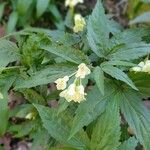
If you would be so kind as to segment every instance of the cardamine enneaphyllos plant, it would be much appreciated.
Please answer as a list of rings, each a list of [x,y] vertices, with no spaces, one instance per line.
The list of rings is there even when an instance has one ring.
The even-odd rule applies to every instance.
[[[50,149],[77,150],[133,150],[139,145],[143,146],[144,150],[150,150],[150,110],[144,106],[142,99],[150,97],[150,64],[148,59],[150,52],[150,41],[148,40],[150,35],[150,29],[145,27],[139,28],[134,28],[123,30],[118,23],[106,15],[101,1],[98,0],[96,5],[91,15],[87,16],[86,23],[81,18],[82,24],[79,20],[79,24],[76,22],[77,31],[74,27],[71,32],[55,30],[49,30],[37,28],[28,28],[10,35],[16,40],[10,41],[9,37],[0,39],[0,70],[0,118],[2,118],[0,122],[0,135],[10,132],[14,137],[18,138],[27,137],[33,141],[31,149],[36,150],[40,147],[44,150]],[[10,90],[16,94],[24,98],[21,104],[12,109],[8,109],[8,94]],[[11,117],[24,118],[24,120],[18,124],[11,122]],[[55,103],[55,107],[51,104]]]

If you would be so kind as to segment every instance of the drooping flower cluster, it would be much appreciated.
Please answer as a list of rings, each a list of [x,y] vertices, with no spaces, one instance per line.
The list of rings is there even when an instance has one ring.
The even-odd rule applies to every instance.
[[[86,24],[85,19],[79,14],[75,14],[74,18],[74,22],[75,24],[73,30],[75,33],[83,31],[84,28]]]
[[[132,71],[139,72],[145,72],[150,73],[150,60],[146,60],[144,63],[143,61],[139,63],[136,67],[131,68]]]
[[[68,86],[70,87],[66,88],[67,87],[67,83],[69,80],[69,76],[66,76],[62,78],[60,78],[55,81],[57,89],[60,90],[64,90],[60,93],[60,97],[64,97],[68,102],[73,101],[80,103],[81,101],[85,100],[85,96],[86,94],[84,90],[84,86],[83,86],[81,81],[85,78],[85,76],[91,73],[90,69],[83,63],[79,65],[78,68],[77,72],[73,74],[76,77],[73,83]]]
[[[68,6],[71,8],[75,7],[78,3],[83,3],[83,0],[66,0],[65,3],[66,8]]]

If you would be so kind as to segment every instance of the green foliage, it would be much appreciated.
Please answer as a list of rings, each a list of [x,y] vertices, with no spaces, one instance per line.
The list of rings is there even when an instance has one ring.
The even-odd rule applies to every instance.
[[[137,140],[133,137],[130,138],[126,141],[125,141],[119,146],[118,150],[135,150],[135,149],[137,145]]]
[[[96,123],[91,136],[91,144],[90,142],[91,149],[96,150],[104,150],[111,149],[116,150],[119,144],[120,128],[120,119],[119,108],[118,101],[117,97],[112,97],[111,101],[109,103],[106,108],[105,112],[98,118],[97,123]],[[106,125],[107,123],[107,127]]]
[[[150,134],[150,128],[149,123],[150,125],[150,120],[149,115],[150,111],[145,108],[140,98],[136,92],[130,89],[126,89],[122,92],[124,93],[120,93],[120,102],[121,110],[125,117],[129,125],[133,130],[137,138],[143,145],[145,149],[146,150],[148,150],[150,146],[149,139],[148,141]]]
[[[136,67],[141,61],[145,61],[149,59],[150,49],[150,31],[149,27],[143,27],[124,29],[108,15],[105,14],[102,1],[98,0],[96,5],[91,15],[87,17],[87,24],[82,32],[76,33],[72,33],[72,29],[74,24],[72,21],[75,9],[68,8],[69,21],[61,14],[57,8],[61,6],[61,2],[55,4],[53,0],[42,0],[34,1],[17,0],[11,1],[13,5],[11,14],[8,20],[7,31],[11,32],[23,26],[34,25],[35,20],[45,19],[47,13],[52,20],[53,28],[57,27],[57,30],[52,30],[40,28],[32,28],[30,27],[18,32],[10,34],[0,39],[0,113],[0,136],[4,136],[6,133],[10,133],[13,137],[22,140],[32,141],[31,150],[96,150],[135,150],[138,144],[141,144],[145,150],[150,150],[150,111],[144,106],[143,101],[150,96],[150,79],[149,64],[147,64],[147,72],[135,72],[132,67]],[[64,76],[69,76],[65,90],[74,98],[78,98],[81,94],[86,99],[77,104],[74,101],[68,102],[70,97],[64,96],[66,99],[62,97],[62,90],[57,90],[58,86],[55,81],[60,78],[68,78]],[[76,77],[76,73],[85,74],[89,74],[84,78]],[[3,3],[0,7],[0,12],[2,15],[4,7],[8,5]],[[71,90],[70,89],[72,83],[76,85],[83,85]],[[132,138],[127,130],[129,127],[132,131]],[[84,70],[84,64],[91,70]]]

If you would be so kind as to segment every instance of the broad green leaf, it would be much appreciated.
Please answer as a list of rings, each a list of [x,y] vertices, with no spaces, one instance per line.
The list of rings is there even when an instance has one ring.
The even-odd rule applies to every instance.
[[[142,23],[146,23],[150,22],[150,10],[149,12],[145,12],[142,14],[138,16],[129,22],[129,24],[133,25],[132,24]]]
[[[130,127],[132,128],[134,133],[135,133],[136,137],[144,147],[144,150],[149,150],[150,146],[150,141],[149,143],[150,135],[150,112],[144,105],[141,100],[141,97],[135,91],[125,88],[120,94],[120,103],[121,111],[123,114]]]
[[[110,61],[112,60],[105,62],[103,62],[103,66],[105,63],[105,65],[109,65],[122,66],[128,66],[132,67],[137,65],[135,64],[130,62],[124,61],[114,60]]]
[[[27,12],[33,2],[33,0],[17,0],[17,13],[18,11],[19,15],[24,16]]]
[[[131,72],[130,71],[129,76],[132,80],[136,86],[139,90],[139,91],[145,98],[150,97],[150,83],[149,85],[150,81],[150,74],[142,72],[135,72],[137,73],[133,72]]]
[[[92,150],[116,150],[120,143],[119,144],[120,134],[120,116],[118,98],[117,96],[112,96],[110,101],[106,107],[106,109],[104,113],[99,117],[96,124],[93,129],[93,131],[91,137],[91,141],[90,145]]]
[[[37,0],[36,11],[36,13],[37,17],[43,16],[42,15],[46,10],[49,4],[50,0]]]
[[[11,13],[9,17],[9,19],[7,25],[7,33],[11,33],[10,32],[14,31],[15,28],[18,20],[18,13],[14,11],[14,12]]]
[[[5,132],[6,131],[9,117],[8,116],[9,112],[8,111],[8,91],[9,89],[12,85],[16,78],[15,75],[2,75],[1,73],[0,78],[0,91],[3,95],[4,98],[2,99],[0,99],[0,117],[2,121],[0,121],[0,136],[2,136]]]
[[[68,65],[64,66],[66,65],[53,65],[48,67],[47,67],[41,70],[36,72],[30,76],[30,77],[26,79],[22,78],[18,79],[15,86],[15,89],[26,88],[34,87],[40,85],[42,85],[54,82],[57,79],[61,77],[64,77],[66,75],[70,75],[75,72],[76,68],[74,66]]]
[[[74,147],[75,148],[79,149],[80,150],[85,149],[87,148],[83,140],[80,139],[80,137],[75,137],[75,136],[70,139],[68,139],[69,135],[70,129],[66,122],[62,119],[60,119],[60,118],[56,116],[56,112],[54,110],[47,107],[45,107],[41,105],[34,105],[36,108],[42,120],[43,124],[43,125],[47,130],[50,135],[54,138],[61,143],[67,144]]]
[[[0,40],[0,57],[1,55],[0,62],[0,67],[4,67],[8,65],[8,63],[13,62],[19,60],[19,56],[18,52],[19,50],[15,43],[11,42],[7,40]]]
[[[104,94],[104,75],[103,71],[100,67],[96,67],[94,70],[93,75],[94,73],[94,78],[97,85],[97,86],[102,94],[103,96]]]
[[[30,32],[32,33],[34,32],[39,33],[43,33],[47,35],[49,37],[54,41],[56,41],[61,44],[63,44],[67,46],[71,46],[80,42],[81,39],[80,38],[77,34],[71,34],[63,31],[55,30],[49,30],[41,28],[29,28],[25,29],[26,32]]]
[[[126,45],[140,42],[143,40],[143,37],[148,36],[150,35],[150,28],[135,28],[133,29],[127,29],[122,32],[119,33],[114,35],[110,40],[112,50],[113,48],[114,50],[116,46],[117,49],[117,45],[122,44],[128,44]]]
[[[127,61],[137,59],[146,55],[150,54],[150,44],[140,43],[135,43],[133,44],[129,44],[117,50],[113,53],[109,55],[108,54],[108,58],[112,60],[125,60]]]
[[[60,57],[70,62],[72,62],[76,64],[84,63],[89,64],[89,60],[87,56],[81,51],[70,47],[64,45],[52,44],[51,45],[45,46],[41,46],[41,48],[47,51]]]
[[[102,65],[102,69],[103,71],[111,76],[116,79],[124,82],[133,88],[133,89],[138,90],[135,86],[131,79],[121,70],[118,68],[114,67],[110,65]]]
[[[100,57],[104,57],[105,55],[105,50],[106,50],[108,46],[109,32],[110,34],[109,30],[108,19],[105,14],[104,9],[102,5],[101,0],[98,0],[96,5],[92,13],[93,14],[89,16],[89,18],[87,26],[87,38],[90,46],[92,50],[95,53]]]
[[[86,126],[96,119],[99,115],[104,112],[106,106],[109,99],[114,93],[114,87],[112,83],[106,83],[106,85],[105,90],[107,91],[103,97],[101,93],[100,93],[98,88],[97,86],[93,87],[93,88],[88,94],[85,102],[81,103],[78,107],[76,111],[76,114],[74,118],[71,131],[70,136],[71,137],[79,131],[82,127]]]
[[[4,9],[4,8],[6,4],[5,2],[4,2],[0,4],[0,22],[1,20],[3,15]]]
[[[121,144],[117,150],[135,150],[136,146],[137,146],[138,142],[135,138],[136,137],[131,137],[126,141],[125,141]]]

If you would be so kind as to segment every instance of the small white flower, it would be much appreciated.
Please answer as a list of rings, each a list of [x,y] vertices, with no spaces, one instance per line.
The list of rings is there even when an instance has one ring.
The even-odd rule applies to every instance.
[[[2,93],[0,93],[0,99],[3,99],[4,98]]]
[[[33,113],[28,113],[30,114],[27,114],[25,118],[30,120],[31,119],[33,118]]]
[[[86,24],[85,19],[79,14],[75,14],[74,20],[75,24],[74,28],[73,29],[73,30],[75,33],[83,31],[84,28]]]
[[[131,68],[131,70],[136,72],[140,72],[142,69],[142,68],[138,66],[136,67]]]
[[[83,78],[85,78],[85,76],[91,73],[90,69],[83,63],[82,63],[78,66],[78,70],[75,76],[78,78],[78,77]]]
[[[83,3],[83,0],[66,0],[65,3],[66,8],[68,6],[72,8],[74,7],[79,3]]]
[[[150,60],[147,60],[145,63],[145,64],[142,69],[143,72],[147,72],[150,73]]]
[[[83,85],[76,86],[74,83],[72,84],[68,87],[69,88],[65,90],[60,93],[60,97],[64,97],[68,102],[72,101],[80,103],[81,101],[85,100],[85,97],[86,93],[84,93],[84,89]]]
[[[57,89],[60,90],[64,90],[65,89],[67,85],[67,80],[68,82],[69,78],[68,76],[63,77],[65,78],[60,78],[55,81]]]

